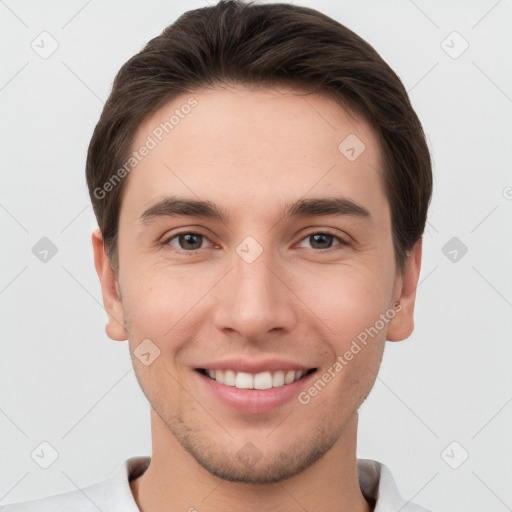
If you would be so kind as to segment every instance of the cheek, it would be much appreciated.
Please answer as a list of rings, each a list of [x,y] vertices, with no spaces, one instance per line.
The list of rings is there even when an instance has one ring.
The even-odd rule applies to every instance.
[[[303,274],[296,289],[298,295],[323,323],[328,334],[344,343],[349,339],[356,336],[364,329],[374,325],[380,314],[384,313],[389,305],[389,298],[392,292],[392,280],[383,281],[383,274],[376,271],[350,265],[332,266],[324,270],[321,276],[318,272],[313,275]]]
[[[161,269],[146,265],[142,261],[137,265],[132,265],[132,272],[125,272],[122,283],[123,301],[134,316],[142,319],[146,318],[152,322],[158,317],[165,319],[166,315],[160,316],[163,310],[171,314],[178,308],[182,307],[183,302],[193,289],[189,290],[188,295],[183,293],[186,288],[185,280],[178,270]]]
[[[130,327],[129,338],[130,347],[133,352],[143,339],[149,339],[156,344],[164,359],[169,362],[179,354],[181,347],[187,344],[190,340],[191,333],[195,331],[194,322],[199,321],[193,313],[200,310],[200,300],[212,286],[208,284],[208,280],[196,278],[192,281],[178,270],[165,270],[154,268],[150,268],[145,271],[141,269],[123,283],[123,305],[128,315]]]
[[[310,417],[321,417],[336,426],[340,419],[348,418],[360,407],[371,391],[375,382],[381,362],[384,346],[384,340],[378,336],[363,344],[356,339],[349,343],[340,343],[337,351],[330,364],[321,370],[308,388],[298,395],[298,402],[309,407]]]
[[[198,300],[197,293],[192,290],[187,291],[186,283],[174,276],[163,279],[158,271],[146,272],[139,272],[125,283],[123,301],[130,323],[129,344],[136,376],[139,383],[151,404],[172,403],[175,411],[179,412],[184,399],[179,383],[183,377],[182,371],[176,363],[181,347],[189,341],[191,329],[190,321],[194,315],[187,315]],[[169,393],[170,388],[173,392]]]

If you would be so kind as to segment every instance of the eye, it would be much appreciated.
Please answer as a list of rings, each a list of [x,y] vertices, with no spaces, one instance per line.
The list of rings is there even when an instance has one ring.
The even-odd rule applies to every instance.
[[[209,245],[204,246],[202,242],[209,241],[207,237],[201,233],[191,232],[181,232],[172,235],[163,241],[162,245],[166,246],[170,245],[176,248],[177,252],[186,253],[192,253]],[[343,246],[348,246],[349,242],[331,233],[330,232],[314,232],[307,235],[300,241],[311,240],[312,249],[318,249],[323,251],[334,250],[338,247]],[[337,240],[339,243],[333,246],[333,240]]]
[[[189,232],[181,232],[174,235],[166,239],[163,243],[163,245],[170,245],[177,248],[183,250],[180,252],[191,252],[202,248],[202,242],[205,240],[209,240],[205,236],[199,233]],[[171,242],[177,238],[177,245]]]
[[[328,232],[314,232],[316,233],[311,233],[301,240],[311,240],[312,248],[317,249],[326,250],[333,249],[338,246],[345,246],[349,245],[348,242],[337,236]],[[332,244],[332,239],[336,239],[339,243],[333,247]]]

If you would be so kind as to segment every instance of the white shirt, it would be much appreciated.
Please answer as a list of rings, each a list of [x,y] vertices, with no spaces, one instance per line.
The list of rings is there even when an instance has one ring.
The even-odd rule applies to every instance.
[[[147,456],[140,456],[127,459],[105,480],[83,488],[48,497],[0,507],[0,512],[99,512],[140,512],[132,494],[129,481],[139,476],[146,470],[151,458]],[[357,459],[357,464],[360,487],[363,494],[368,500],[376,500],[374,512],[430,512],[426,509],[405,500],[400,496],[392,475],[388,467],[381,463],[370,459]]]

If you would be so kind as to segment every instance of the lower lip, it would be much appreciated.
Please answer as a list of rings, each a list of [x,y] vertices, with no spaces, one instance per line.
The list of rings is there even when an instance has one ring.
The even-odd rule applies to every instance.
[[[302,389],[305,387],[317,372],[311,372],[295,382],[281,386],[264,390],[248,389],[240,389],[235,387],[222,384],[195,370],[195,372],[210,392],[220,401],[241,413],[252,414],[257,414],[269,412],[282,406],[292,399],[297,397]]]

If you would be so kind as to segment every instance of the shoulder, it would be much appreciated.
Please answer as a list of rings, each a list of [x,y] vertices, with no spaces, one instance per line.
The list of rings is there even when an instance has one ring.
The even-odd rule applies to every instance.
[[[357,459],[357,467],[360,487],[363,494],[367,499],[375,502],[375,512],[381,512],[393,510],[401,510],[407,507],[406,510],[412,512],[431,512],[431,511],[402,497],[389,467],[382,463],[371,459]]]
[[[131,491],[129,480],[138,476],[144,472],[149,464],[150,458],[146,456],[136,456],[122,462],[112,474],[106,479],[88,486],[52,496],[37,499],[23,502],[0,506],[0,512],[114,512],[118,511],[127,512],[139,512]]]
[[[66,511],[87,512],[98,512],[98,506],[101,507],[102,495],[103,483],[97,483],[83,489],[79,489],[56,495],[23,502],[0,506],[0,512],[62,512]]]

